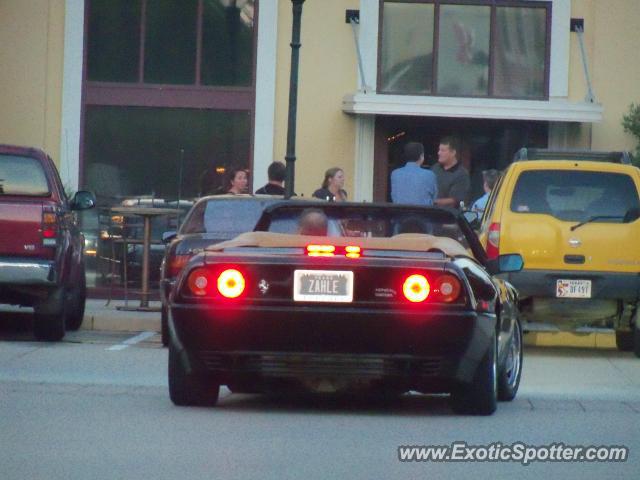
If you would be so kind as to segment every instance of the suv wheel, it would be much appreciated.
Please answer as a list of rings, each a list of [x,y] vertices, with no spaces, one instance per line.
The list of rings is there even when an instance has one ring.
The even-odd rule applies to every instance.
[[[167,347],[169,343],[168,320],[168,316],[167,307],[163,304],[161,307],[161,334],[162,346]]]
[[[624,352],[633,351],[634,347],[634,332],[631,330],[615,330],[615,336],[616,346],[618,350]]]
[[[34,335],[37,340],[48,341],[59,341],[64,337],[66,330],[67,304],[65,300],[65,289],[61,287],[52,293],[51,293],[47,299],[34,307]]]
[[[451,398],[453,410],[457,413],[477,415],[490,415],[495,412],[497,405],[497,338],[494,332],[492,340],[492,345],[488,350],[478,367],[473,380],[470,385],[461,386],[453,392]]]
[[[71,288],[67,295],[67,309],[66,328],[71,331],[77,331],[82,324],[84,316],[86,299],[86,280],[84,266],[82,264],[78,285]]]
[[[168,378],[170,398],[175,405],[182,406],[213,406],[217,403],[219,395],[219,384],[214,381],[211,377],[193,372],[187,372],[175,347],[171,343],[169,347]]]

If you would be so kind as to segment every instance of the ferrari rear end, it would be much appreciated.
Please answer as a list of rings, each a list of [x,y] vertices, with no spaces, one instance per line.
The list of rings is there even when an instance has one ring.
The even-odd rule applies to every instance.
[[[496,333],[495,303],[478,299],[464,271],[442,252],[407,252],[369,251],[356,245],[309,244],[304,247],[286,248],[241,248],[202,253],[195,257],[183,271],[172,294],[169,324],[171,338],[169,376],[171,398],[177,404],[213,404],[217,398],[218,385],[227,385],[234,392],[261,392],[288,389],[304,389],[319,392],[335,392],[366,389],[399,393],[411,390],[426,392],[454,392],[459,386],[473,384],[490,353],[495,365]]]

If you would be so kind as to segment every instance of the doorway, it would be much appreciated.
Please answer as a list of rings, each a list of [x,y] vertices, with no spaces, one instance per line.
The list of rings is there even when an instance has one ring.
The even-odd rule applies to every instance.
[[[437,163],[437,152],[440,139],[446,136],[453,135],[459,138],[461,145],[458,157],[470,174],[471,180],[471,198],[475,200],[483,194],[482,181],[482,171],[489,169],[503,170],[511,163],[514,153],[522,147],[548,148],[548,122],[427,117],[387,116],[380,116],[376,118],[374,166],[374,201],[391,201],[389,183],[391,171],[404,165],[402,150],[405,143],[413,141],[422,143],[425,148],[425,158],[424,169]]]

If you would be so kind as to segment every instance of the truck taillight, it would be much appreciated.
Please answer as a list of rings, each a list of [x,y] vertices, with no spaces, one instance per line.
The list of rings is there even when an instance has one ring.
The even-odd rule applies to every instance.
[[[499,255],[500,231],[500,223],[493,222],[489,227],[487,238],[487,245],[486,249],[488,258],[491,259],[497,258]]]
[[[45,240],[51,239],[55,239],[58,234],[58,219],[56,213],[52,211],[48,210],[44,210],[42,216],[42,222],[41,229],[43,240],[43,245],[47,245],[51,244]]]

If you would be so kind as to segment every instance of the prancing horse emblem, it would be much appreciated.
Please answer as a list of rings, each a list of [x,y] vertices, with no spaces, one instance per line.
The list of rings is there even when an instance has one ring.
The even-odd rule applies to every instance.
[[[269,288],[269,284],[265,279],[261,279],[258,285],[258,287],[261,293],[264,295],[268,292]]]

